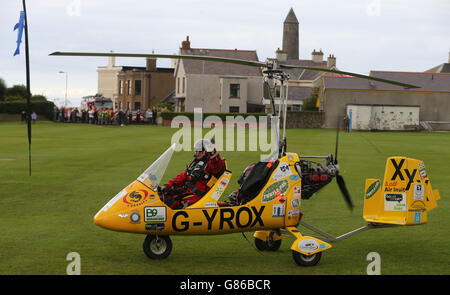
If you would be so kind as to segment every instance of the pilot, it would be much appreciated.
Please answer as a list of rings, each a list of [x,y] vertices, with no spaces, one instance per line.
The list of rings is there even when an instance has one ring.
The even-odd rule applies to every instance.
[[[164,195],[163,200],[167,205],[173,209],[181,209],[193,204],[202,198],[207,192],[211,188],[213,180],[218,178],[225,168],[225,165],[219,154],[216,150],[213,143],[207,139],[200,139],[194,143],[194,159],[189,165],[184,172],[179,174],[165,185],[158,189],[159,193]]]

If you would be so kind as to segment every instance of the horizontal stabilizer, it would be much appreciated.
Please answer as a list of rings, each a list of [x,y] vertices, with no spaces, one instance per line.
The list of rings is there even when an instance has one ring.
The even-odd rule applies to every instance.
[[[391,157],[387,159],[384,178],[382,183],[380,179],[366,179],[363,216],[366,221],[370,223],[376,223],[402,225],[412,225],[423,224],[427,222],[427,212],[437,207],[437,202],[440,198],[439,190],[433,190],[424,163],[419,160],[403,157]]]

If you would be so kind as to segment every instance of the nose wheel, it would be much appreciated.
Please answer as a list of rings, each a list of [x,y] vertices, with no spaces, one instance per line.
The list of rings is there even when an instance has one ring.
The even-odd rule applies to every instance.
[[[143,246],[143,250],[146,255],[151,259],[163,259],[167,258],[170,254],[172,249],[172,243],[170,238],[171,237],[167,236],[147,235],[144,241]]]
[[[301,253],[294,251],[292,251],[294,261],[299,265],[302,266],[315,266],[319,261],[322,255],[322,252],[320,252],[310,255],[305,255]]]

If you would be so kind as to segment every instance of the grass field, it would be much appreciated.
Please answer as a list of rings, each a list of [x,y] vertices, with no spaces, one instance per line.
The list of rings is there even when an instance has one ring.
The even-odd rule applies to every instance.
[[[250,243],[240,234],[213,236],[172,236],[174,249],[169,257],[162,261],[150,261],[142,251],[143,235],[107,231],[94,225],[92,218],[99,209],[124,187],[134,180],[169,146],[174,129],[158,126],[96,126],[77,124],[56,124],[49,122],[39,122],[33,125],[32,164],[32,176],[28,176],[28,149],[25,124],[0,122],[0,274],[66,274],[67,254],[75,251],[81,255],[81,274],[244,274],[298,275],[309,274],[336,275],[365,275],[369,262],[366,258],[371,251],[381,255],[381,273],[385,275],[421,275],[450,274],[450,250],[449,246],[450,208],[448,197],[450,190],[449,162],[450,158],[450,133],[408,133],[390,132],[368,133],[363,132],[341,133],[339,153],[341,169],[356,208],[350,213],[334,181],[309,200],[303,201],[304,220],[335,236],[342,234],[365,225],[362,215],[365,178],[383,178],[386,157],[402,155],[423,160],[434,189],[439,189],[441,196],[438,207],[429,213],[427,225],[381,229],[364,232],[334,244],[332,248],[324,253],[318,265],[314,267],[298,267],[292,258],[290,247],[294,238],[284,240],[279,251],[272,253],[255,251],[252,233],[245,233]],[[288,150],[303,155],[327,155],[334,152],[335,130],[289,129],[288,133]],[[229,167],[234,173],[228,192],[237,187],[237,180],[242,170],[249,164],[259,159],[259,152],[224,152],[220,154],[227,159]],[[192,152],[176,152],[165,178],[175,176],[192,160]]]

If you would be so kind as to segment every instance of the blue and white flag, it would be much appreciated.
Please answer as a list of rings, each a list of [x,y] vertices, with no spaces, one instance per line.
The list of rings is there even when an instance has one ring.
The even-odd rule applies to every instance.
[[[17,28],[18,32],[17,45],[16,51],[14,52],[14,56],[19,54],[20,46],[20,45],[22,41],[22,36],[24,27],[25,19],[25,15],[24,11],[21,11],[20,13],[20,17],[19,21],[14,27],[14,32]]]

